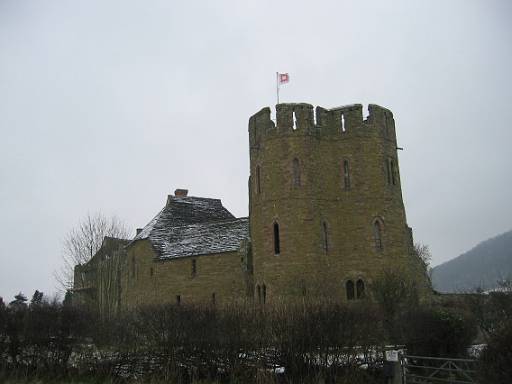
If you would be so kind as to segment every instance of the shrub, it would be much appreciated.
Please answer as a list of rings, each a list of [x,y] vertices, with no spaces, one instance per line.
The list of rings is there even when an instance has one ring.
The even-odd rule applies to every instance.
[[[466,355],[466,350],[476,335],[477,331],[476,323],[473,317],[459,308],[428,307],[424,308],[418,308],[405,313],[401,320],[404,324],[405,336],[405,343],[409,354],[425,356],[441,356],[454,357]]]
[[[501,328],[500,332],[493,335],[487,346],[482,352],[479,359],[480,363],[478,375],[481,383],[492,384],[509,384],[512,377],[512,322],[511,322]]]

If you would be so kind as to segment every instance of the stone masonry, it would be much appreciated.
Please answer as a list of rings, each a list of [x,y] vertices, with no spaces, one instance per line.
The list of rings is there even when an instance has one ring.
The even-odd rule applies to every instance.
[[[201,302],[210,303],[241,301],[272,302],[304,297],[325,297],[341,301],[371,298],[372,283],[388,270],[397,271],[416,281],[421,292],[428,294],[428,286],[421,262],[413,251],[412,230],[407,224],[401,189],[394,118],[390,111],[377,105],[369,105],[367,118],[363,120],[362,105],[356,104],[327,110],[307,104],[277,104],[275,123],[268,107],[250,117],[249,124],[250,163],[249,194],[249,217],[237,219],[223,207],[219,200],[187,196],[189,191],[181,189],[170,195],[164,208],[130,242],[121,242],[116,254],[120,261],[105,260],[97,257],[75,270],[74,301],[95,306],[105,313],[102,296],[117,297],[116,308],[130,308],[144,304]],[[83,270],[92,271],[86,287],[78,277]],[[103,276],[119,276],[114,284],[105,284]],[[117,269],[105,274],[109,268]],[[102,274],[94,273],[101,268]]]

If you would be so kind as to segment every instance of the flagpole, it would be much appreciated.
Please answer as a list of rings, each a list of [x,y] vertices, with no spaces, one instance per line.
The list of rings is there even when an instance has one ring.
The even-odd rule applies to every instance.
[[[279,104],[279,72],[276,72],[276,84],[277,100],[277,104]]]

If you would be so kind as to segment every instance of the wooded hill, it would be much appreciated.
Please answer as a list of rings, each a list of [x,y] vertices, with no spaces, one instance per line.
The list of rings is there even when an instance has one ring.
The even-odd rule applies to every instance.
[[[512,279],[512,231],[510,231],[480,243],[472,249],[457,257],[449,261],[434,267],[432,271],[432,281],[435,290],[442,292],[458,292],[473,291],[478,288],[486,290],[492,289],[498,287],[498,282],[507,279]]]

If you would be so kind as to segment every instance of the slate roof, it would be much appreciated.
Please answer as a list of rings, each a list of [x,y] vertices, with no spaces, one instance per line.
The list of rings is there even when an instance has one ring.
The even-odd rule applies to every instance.
[[[148,239],[157,253],[160,259],[165,259],[235,251],[239,249],[240,242],[249,236],[248,219],[244,218],[237,219],[223,206],[220,200],[216,199],[193,197],[181,197],[169,196],[166,206],[153,218],[131,242],[135,242],[139,240]]]
[[[161,259],[167,259],[179,257],[183,257],[237,251],[240,247],[241,241],[248,237],[249,229],[248,218],[237,218],[239,219],[196,224],[185,226],[171,227],[165,237],[159,241],[153,242],[153,246],[159,251]]]

